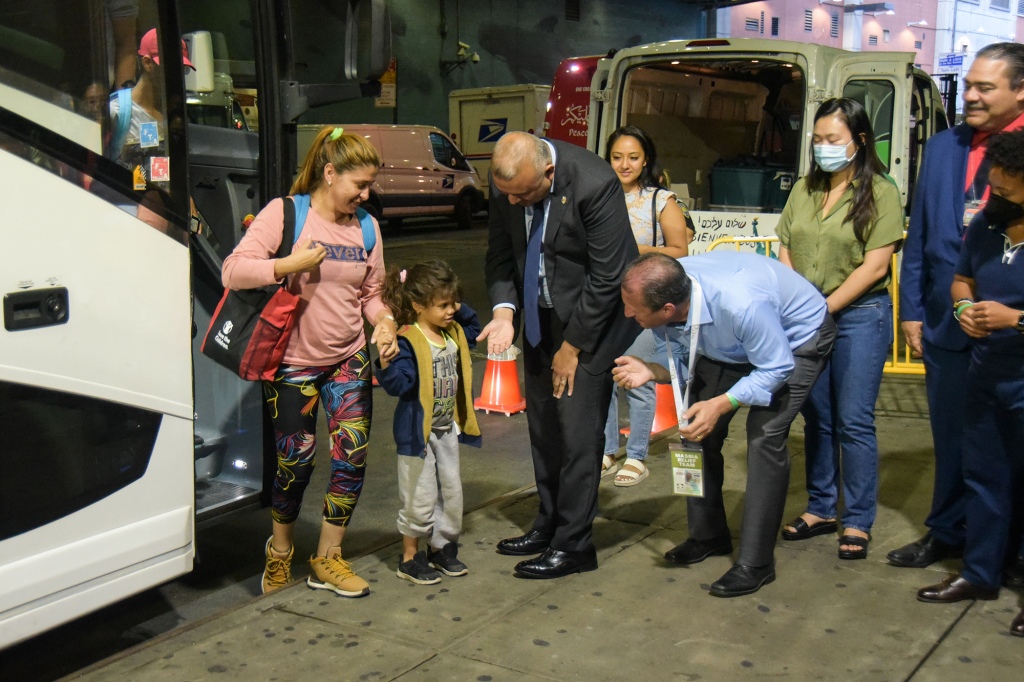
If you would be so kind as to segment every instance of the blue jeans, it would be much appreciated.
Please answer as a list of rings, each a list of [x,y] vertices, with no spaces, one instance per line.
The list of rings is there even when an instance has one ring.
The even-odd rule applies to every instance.
[[[656,409],[656,399],[655,384],[651,382],[637,388],[625,391],[629,408],[630,433],[627,439],[626,453],[627,457],[638,460],[644,460],[647,454],[651,431]],[[619,439],[618,390],[614,386],[605,427],[605,444],[604,453],[614,455],[618,449]],[[646,361],[652,361],[655,347],[655,338],[652,330],[646,328],[623,355],[634,356]]]
[[[816,382],[802,411],[805,421],[805,446],[807,486],[809,497],[807,512],[827,520],[837,516],[838,490],[841,478],[845,508],[841,518],[842,527],[869,533],[876,517],[878,478],[878,452],[874,421],[874,412],[884,366],[893,336],[893,308],[888,292],[866,294],[834,316],[838,332],[831,357]]]

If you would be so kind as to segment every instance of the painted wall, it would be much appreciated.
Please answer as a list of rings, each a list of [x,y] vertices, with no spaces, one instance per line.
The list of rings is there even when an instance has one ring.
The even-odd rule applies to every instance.
[[[838,0],[766,0],[733,7],[724,11],[727,16],[728,34],[733,37],[770,38],[823,45],[857,51],[904,51],[916,53],[915,63],[930,72],[934,63],[936,23],[936,0],[900,0],[894,3],[894,13],[873,15],[844,10],[857,2]],[[810,12],[810,26],[806,23],[807,12]],[[777,34],[772,20],[777,19]]]
[[[863,15],[861,33],[861,50],[866,51],[895,51],[916,52],[915,64],[929,72],[934,72],[935,54],[937,45],[936,26],[937,5],[935,0],[905,0],[893,4],[896,8],[894,14]],[[877,44],[870,44],[873,38]]]
[[[397,71],[397,110],[375,108],[371,101],[322,107],[303,116],[303,123],[358,122],[429,124],[448,130],[448,92],[458,89],[534,83],[550,84],[559,61],[568,57],[606,53],[611,49],[668,39],[703,37],[703,15],[697,6],[653,0],[592,0],[580,2],[581,13],[578,21],[566,20],[565,3],[537,0],[390,0]],[[480,61],[457,66],[446,75],[442,73],[441,60],[455,60],[459,41],[470,45],[468,53],[478,53]]]
[[[817,0],[766,0],[742,5],[729,9],[730,18],[729,23],[731,37],[742,38],[771,38],[824,45],[838,48],[842,48],[842,34],[843,12],[842,7],[832,7]],[[831,36],[831,23],[833,13],[838,17],[839,28],[837,37]],[[807,9],[811,11],[811,31],[805,29],[805,13]],[[778,19],[778,35],[773,35],[772,19]],[[752,27],[757,23],[757,31]],[[761,24],[762,16],[764,24],[762,29]]]

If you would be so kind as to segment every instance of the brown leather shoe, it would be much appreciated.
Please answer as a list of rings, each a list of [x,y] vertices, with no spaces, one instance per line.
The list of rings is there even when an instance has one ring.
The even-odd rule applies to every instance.
[[[1023,608],[1011,622],[1010,627],[1010,634],[1016,636],[1024,637],[1024,610]]]
[[[998,598],[999,588],[986,588],[976,587],[958,575],[951,575],[938,584],[923,588],[917,592],[917,599],[922,602],[935,603],[952,603],[967,600],[994,600]]]

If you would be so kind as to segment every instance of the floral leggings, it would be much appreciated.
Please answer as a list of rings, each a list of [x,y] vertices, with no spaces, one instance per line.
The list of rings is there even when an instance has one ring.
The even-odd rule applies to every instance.
[[[273,520],[283,524],[291,524],[298,518],[303,495],[312,475],[316,442],[317,407],[322,400],[328,419],[331,448],[331,474],[324,502],[323,519],[332,525],[347,526],[359,497],[365,475],[365,458],[372,416],[371,374],[368,350],[364,349],[335,365],[323,367],[305,367],[281,365],[273,381],[263,381],[264,394],[274,425],[278,464],[271,494]]]

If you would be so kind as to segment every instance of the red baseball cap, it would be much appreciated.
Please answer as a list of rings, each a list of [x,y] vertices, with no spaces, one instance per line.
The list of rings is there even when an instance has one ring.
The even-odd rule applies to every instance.
[[[160,64],[159,57],[159,46],[157,36],[157,31],[154,27],[146,33],[141,40],[138,52],[139,56],[146,56],[151,58],[158,65]],[[195,70],[194,66],[190,61],[186,44],[184,40],[181,41],[182,51],[182,59],[184,66]]]

